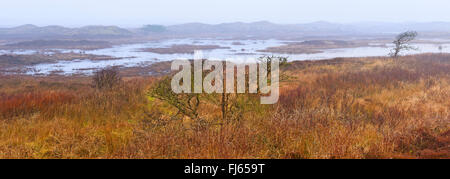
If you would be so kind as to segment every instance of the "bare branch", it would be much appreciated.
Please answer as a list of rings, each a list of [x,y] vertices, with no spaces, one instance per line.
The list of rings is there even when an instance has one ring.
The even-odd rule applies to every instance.
[[[394,41],[392,42],[395,46],[391,51],[390,56],[394,57],[398,57],[401,52],[404,51],[414,50],[418,50],[419,49],[408,44],[412,41],[417,37],[418,33],[414,31],[408,31],[398,35]]]

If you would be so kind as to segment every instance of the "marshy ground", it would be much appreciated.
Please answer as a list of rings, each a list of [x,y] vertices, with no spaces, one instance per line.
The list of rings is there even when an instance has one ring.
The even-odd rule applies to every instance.
[[[135,76],[125,77],[111,89],[95,89],[91,77],[76,77],[58,76],[36,77],[13,75],[0,76],[0,158],[450,158],[450,54],[424,54],[397,58],[378,57],[370,58],[346,58],[316,61],[291,62],[282,69],[281,97],[276,105],[260,105],[258,95],[229,96],[229,110],[225,117],[221,114],[220,95],[199,96],[198,116],[194,119],[179,113],[177,109],[166,101],[160,100],[152,94],[164,81],[164,77],[149,77]]]

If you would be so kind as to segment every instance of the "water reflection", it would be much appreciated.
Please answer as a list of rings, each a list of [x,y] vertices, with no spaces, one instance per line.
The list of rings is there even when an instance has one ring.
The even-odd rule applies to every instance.
[[[290,60],[316,60],[340,57],[354,57],[377,56],[385,56],[390,52],[389,45],[381,48],[379,43],[366,47],[331,49],[325,50],[321,53],[311,54],[281,54],[261,52],[257,51],[271,47],[283,45],[289,41],[271,40],[227,40],[205,39],[172,39],[174,40],[156,41],[146,43],[119,45],[111,48],[83,51],[87,54],[104,55],[123,58],[118,60],[98,61],[92,61],[88,59],[84,59],[69,61],[61,61],[57,63],[49,64],[40,64],[28,67],[29,69],[27,73],[31,75],[38,74],[48,74],[54,72],[69,74],[81,73],[86,74],[90,73],[97,68],[109,66],[123,66],[128,67],[139,66],[145,64],[147,65],[155,62],[179,59],[193,59],[193,54],[160,54],[148,52],[143,52],[139,49],[148,48],[158,48],[169,47],[173,45],[183,45],[187,44],[194,45],[216,45],[229,48],[225,49],[221,49],[207,50],[203,52],[205,58],[228,59],[237,59],[239,60],[253,58],[257,58],[264,55],[275,55],[288,56]],[[407,54],[414,54],[431,52],[436,53],[441,52],[438,46],[443,46],[442,52],[450,53],[450,44],[441,45],[437,44],[414,44],[420,50],[407,52]],[[31,54],[37,51],[18,51],[16,52],[0,51],[0,54],[8,53],[23,54]],[[73,52],[78,53],[82,50],[58,50],[61,52]]]

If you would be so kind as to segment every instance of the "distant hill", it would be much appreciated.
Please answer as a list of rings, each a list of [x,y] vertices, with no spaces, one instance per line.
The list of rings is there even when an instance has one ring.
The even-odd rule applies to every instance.
[[[442,34],[442,32],[450,33],[450,22],[444,22],[412,23],[385,23],[371,22],[361,23],[341,24],[322,21],[300,24],[276,24],[265,21],[258,21],[260,22],[246,23],[239,22],[231,23],[224,23],[215,25],[198,23],[190,23],[177,25],[167,26],[166,29],[175,34],[189,34],[194,35],[199,34],[203,35],[208,34],[219,34],[233,36],[280,37],[306,37],[311,36],[315,37],[320,36],[356,36],[379,35],[389,35],[396,34],[403,31],[409,30],[413,30],[426,33],[427,34]]]
[[[46,38],[107,38],[124,37],[134,35],[126,29],[120,28],[116,26],[87,26],[79,28],[70,28],[59,26],[48,26],[40,27],[33,25],[28,25],[30,24],[11,28],[0,28],[0,38],[5,39],[29,38],[33,39]]]
[[[141,32],[146,33],[158,33],[167,32],[167,28],[165,26],[159,25],[146,25],[142,27],[143,28],[137,29]]]
[[[130,29],[126,29],[115,26],[88,26],[77,28],[70,28],[59,26],[48,26],[40,27],[33,25],[26,25],[10,28],[0,28],[0,39],[25,39],[29,40],[46,39],[83,39],[87,38],[91,39],[100,38],[118,38],[134,36],[139,38],[144,36],[151,37],[175,38],[190,37],[208,37],[251,38],[278,38],[282,39],[309,38],[313,39],[333,37],[367,37],[371,36],[392,38],[392,36],[403,31],[412,30],[418,31],[421,36],[434,37],[443,37],[450,38],[450,22],[401,23],[367,22],[345,24],[333,23],[322,21],[299,24],[277,24],[266,21],[260,21],[249,23],[238,22],[217,24],[190,23],[166,26],[160,25],[146,25],[140,28]]]

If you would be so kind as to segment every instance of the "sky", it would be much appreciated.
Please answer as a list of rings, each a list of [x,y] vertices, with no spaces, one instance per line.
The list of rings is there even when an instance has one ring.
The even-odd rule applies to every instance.
[[[88,25],[117,25],[125,27],[138,27],[145,24],[157,24],[168,25],[192,22],[215,24],[227,22],[242,22],[267,21],[283,24],[307,23],[317,21],[326,21],[338,23],[371,22],[419,22],[442,21],[450,22],[450,0],[444,0],[178,0],[177,0],[1,0],[0,7],[0,26],[15,26],[24,24],[47,25],[81,26]]]

